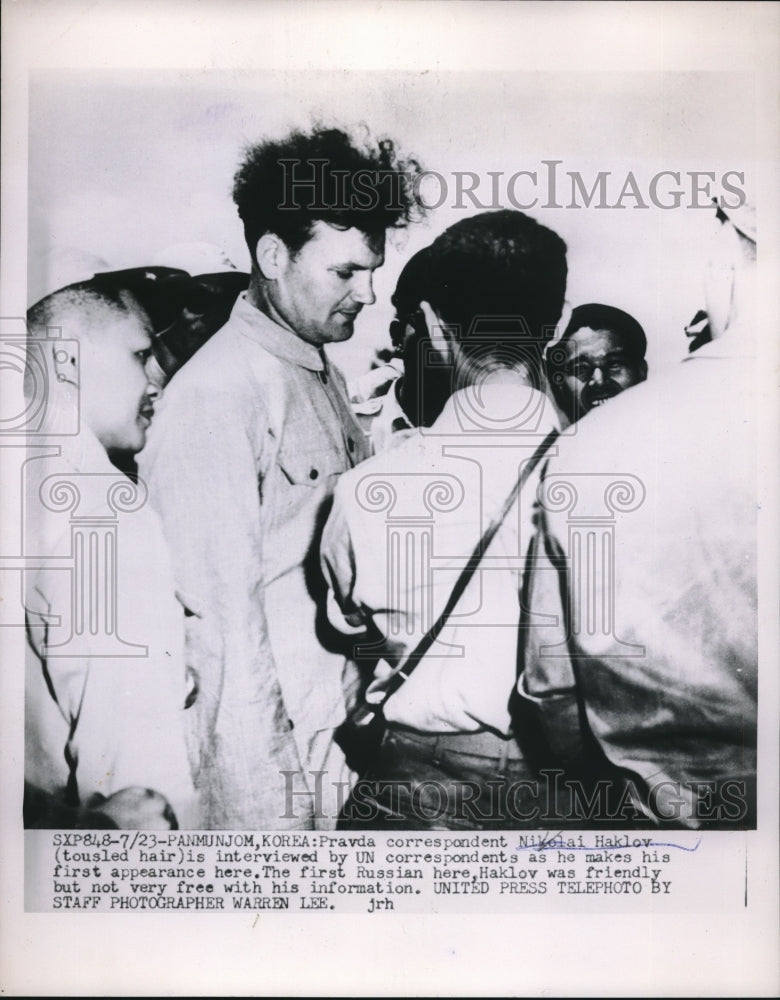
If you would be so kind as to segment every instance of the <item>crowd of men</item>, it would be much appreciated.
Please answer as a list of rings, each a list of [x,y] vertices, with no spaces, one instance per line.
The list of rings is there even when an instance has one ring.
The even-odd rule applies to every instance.
[[[358,143],[341,130],[319,129],[252,146],[236,172],[233,194],[251,258],[250,274],[181,246],[146,268],[98,273],[53,291],[30,308],[27,390],[31,403],[43,393],[42,450],[26,465],[27,614],[25,822],[27,826],[238,829],[393,828],[475,829],[648,826],[749,827],[755,824],[757,665],[755,495],[751,293],[756,227],[748,206],[716,211],[717,233],[706,306],[710,340],[670,373],[648,374],[646,334],[637,319],[609,304],[566,304],[567,247],[550,227],[518,210],[484,211],[456,222],[405,264],[393,295],[392,354],[349,387],[324,348],[352,337],[359,313],[374,304],[373,274],[384,263],[386,233],[412,224],[421,211],[412,172],[390,141]],[[291,195],[289,164],[311,171]]]

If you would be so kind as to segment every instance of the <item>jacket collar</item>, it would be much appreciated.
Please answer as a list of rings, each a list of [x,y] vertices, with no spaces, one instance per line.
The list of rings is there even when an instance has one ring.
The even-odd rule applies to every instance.
[[[245,292],[240,294],[232,310],[230,322],[241,334],[256,342],[275,357],[315,372],[324,371],[327,366],[321,349],[301,339],[292,332],[279,325],[249,302]]]

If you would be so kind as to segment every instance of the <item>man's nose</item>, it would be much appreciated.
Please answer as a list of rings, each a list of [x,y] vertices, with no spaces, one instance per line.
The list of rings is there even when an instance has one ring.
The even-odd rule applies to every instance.
[[[149,371],[147,371],[147,383],[145,393],[150,402],[156,401],[162,395],[162,386],[157,382]]]
[[[375,303],[376,299],[373,288],[373,277],[371,271],[365,271],[355,275],[352,296],[355,302],[365,305],[371,305]]]
[[[603,384],[604,380],[603,372],[600,366],[595,366],[591,374],[589,381],[598,385]]]

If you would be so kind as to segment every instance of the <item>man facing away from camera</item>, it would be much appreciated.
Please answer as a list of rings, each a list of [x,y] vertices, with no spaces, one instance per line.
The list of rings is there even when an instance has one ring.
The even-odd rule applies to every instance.
[[[404,674],[409,677],[383,702],[387,728],[382,744],[345,808],[344,825],[413,828],[503,828],[533,817],[533,803],[512,799],[512,790],[529,777],[520,749],[510,730],[509,700],[515,681],[522,539],[531,532],[524,495],[515,500],[433,645],[416,661],[418,643],[443,612],[462,570],[491,523],[497,522],[523,470],[557,425],[554,407],[541,389],[542,350],[562,312],[567,272],[565,244],[555,233],[518,211],[484,213],[452,225],[418,260],[417,295],[406,298],[406,323],[427,355],[419,361],[422,392],[430,370],[439,414],[430,427],[396,437],[398,442],[340,479],[323,539],[322,556],[331,587],[329,613],[335,625],[355,633],[360,653],[379,661],[366,697],[370,704],[381,703]],[[450,394],[442,409],[438,402],[443,364],[450,370]],[[345,727],[345,739],[361,735]]]
[[[519,714],[538,724],[547,744],[546,764],[566,767],[574,783],[608,792],[584,812],[572,809],[565,818],[613,824],[628,821],[694,827],[753,827],[756,821],[757,634],[754,309],[755,217],[745,204],[735,211],[717,210],[704,292],[713,339],[678,367],[627,392],[584,420],[551,458],[540,491],[540,527],[529,554],[526,627],[522,634]]]
[[[645,358],[647,340],[643,328],[633,316],[616,307],[597,303],[589,303],[575,308],[561,338],[548,349],[545,360],[549,384],[555,400],[568,423],[572,424],[591,411],[602,406],[625,390],[646,380],[648,370]]]
[[[329,362],[323,347],[350,338],[361,310],[374,302],[372,274],[383,263],[386,230],[405,225],[413,209],[411,187],[389,141],[360,148],[339,130],[319,130],[253,146],[235,175],[234,193],[252,261],[249,289],[237,301],[227,324],[176,374],[140,465],[172,549],[178,586],[187,610],[187,658],[199,678],[196,781],[206,801],[206,823],[211,828],[270,829],[332,827],[350,774],[332,733],[344,718],[346,657],[325,651],[318,639],[316,552],[321,520],[338,476],[367,456],[367,444],[351,412],[342,376]]]
[[[38,435],[26,466],[25,552],[30,567],[25,574],[25,604],[27,612],[25,823],[30,826],[101,825],[145,829],[200,825],[185,744],[185,705],[189,693],[185,684],[183,610],[174,595],[173,577],[159,520],[147,504],[143,487],[136,487],[109,462],[108,452],[134,453],[143,448],[158,392],[147,371],[152,345],[150,320],[134,296],[105,276],[55,291],[31,308],[25,390],[31,411],[44,413]]]

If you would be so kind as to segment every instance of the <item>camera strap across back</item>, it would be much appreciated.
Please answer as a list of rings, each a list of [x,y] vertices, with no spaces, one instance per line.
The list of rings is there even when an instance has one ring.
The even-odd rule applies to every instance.
[[[464,566],[440,615],[428,631],[406,658],[401,668],[397,669],[391,676],[382,701],[377,707],[376,712],[380,713],[389,699],[409,677],[438,637],[473,576],[490,544],[516,501],[523,487],[560,432],[554,428],[545,437],[530,459],[524,464],[520,474],[497,516],[491,522]]]

